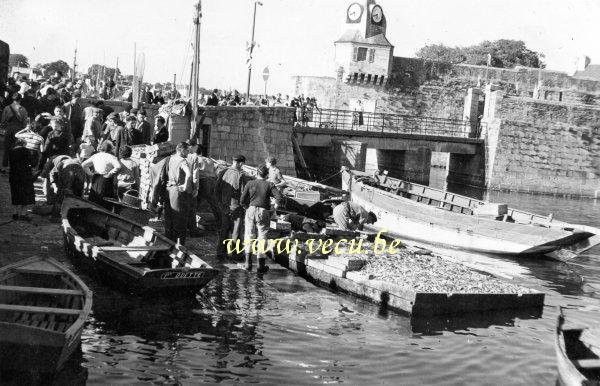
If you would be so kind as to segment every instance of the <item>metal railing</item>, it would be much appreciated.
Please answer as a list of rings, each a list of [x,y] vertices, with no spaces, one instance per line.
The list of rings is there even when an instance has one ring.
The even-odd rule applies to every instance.
[[[356,131],[372,133],[403,134],[463,138],[480,138],[482,123],[463,120],[393,114],[363,112],[361,113],[349,110],[317,109],[307,113],[305,122],[295,122],[296,127],[304,127],[314,129],[323,129],[323,131]]]

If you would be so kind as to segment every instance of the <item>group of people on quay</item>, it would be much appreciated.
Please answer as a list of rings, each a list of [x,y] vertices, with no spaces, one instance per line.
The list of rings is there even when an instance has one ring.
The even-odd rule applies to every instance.
[[[290,98],[289,94],[283,97],[281,93],[270,96],[266,95],[250,96],[250,98],[245,98],[236,90],[229,92],[222,91],[218,89],[214,89],[210,95],[202,95],[198,104],[205,106],[259,106],[282,107],[291,107],[295,109],[294,120],[294,126],[307,126],[308,122],[312,121],[313,115],[313,111],[321,111],[317,104],[316,98],[302,95]]]
[[[154,127],[147,121],[145,109],[135,109],[129,104],[124,111],[117,113],[100,99],[85,107],[81,100],[82,92],[77,85],[72,89],[57,78],[46,84],[8,82],[0,94],[2,105],[0,127],[4,132],[4,155],[1,173],[6,174],[8,169],[12,203],[15,207],[14,220],[31,221],[26,207],[35,204],[34,182],[41,176],[49,214],[52,221],[59,221],[61,203],[66,194],[74,194],[108,208],[112,205],[110,199],[119,201],[128,191],[137,190],[140,184],[140,167],[132,157],[132,147],[138,145],[153,145],[168,141],[169,135],[165,118],[159,115],[155,116]],[[266,240],[274,205],[279,205],[283,199],[282,191],[286,183],[278,168],[276,159],[270,156],[257,169],[256,179],[252,180],[241,170],[246,160],[243,155],[235,156],[230,167],[220,170],[215,162],[206,156],[206,149],[191,139],[177,145],[175,153],[155,165],[153,187],[156,191],[150,208],[164,215],[165,233],[171,240],[184,243],[188,234],[193,237],[203,234],[196,221],[197,206],[206,200],[219,229],[218,256],[230,254],[223,240]],[[288,219],[297,230],[317,231],[325,226],[324,221],[330,214],[342,229],[353,229],[376,220],[372,213],[343,204],[335,208],[320,207],[312,216],[289,215]],[[299,97],[284,101],[279,94],[274,101],[291,106],[316,106],[314,99]],[[230,97],[216,91],[207,100],[205,105],[224,105]],[[245,265],[248,270],[252,268],[252,251],[247,244],[245,250]],[[265,257],[259,250],[258,259],[259,271],[266,271]],[[147,88],[144,92],[147,98],[154,101],[162,96]],[[233,96],[243,103],[237,91]]]

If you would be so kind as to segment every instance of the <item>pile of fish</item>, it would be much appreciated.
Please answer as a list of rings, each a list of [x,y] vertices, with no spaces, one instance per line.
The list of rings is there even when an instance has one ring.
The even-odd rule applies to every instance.
[[[385,253],[378,254],[365,243],[363,250],[364,254],[360,257],[365,259],[366,263],[361,272],[374,278],[400,286],[409,288],[416,292],[439,293],[478,293],[491,294],[500,293],[504,294],[531,293],[529,289],[498,279],[493,276],[483,272],[475,270],[457,262],[451,261],[435,255],[418,254],[405,248],[399,249],[395,254]]]

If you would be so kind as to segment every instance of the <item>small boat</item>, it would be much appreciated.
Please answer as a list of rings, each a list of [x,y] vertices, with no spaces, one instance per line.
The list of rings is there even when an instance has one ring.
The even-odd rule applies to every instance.
[[[54,259],[42,256],[31,258],[0,268],[0,369],[8,371],[34,371],[40,373],[52,373],[59,370],[78,346],[84,324],[91,310],[92,302],[92,293],[80,278]]]
[[[591,386],[600,386],[600,329],[592,329],[584,327],[569,326],[564,316],[562,308],[561,307],[557,323],[555,342],[555,347],[559,380],[560,384],[566,386],[584,385]]]
[[[65,250],[75,263],[81,264],[99,273],[102,277],[135,291],[144,292],[160,292],[165,293],[179,291],[197,292],[217,276],[218,271],[182,246],[170,240],[152,228],[138,224],[109,211],[93,203],[74,196],[66,196],[62,206],[62,222]]]
[[[522,256],[538,256],[542,255],[559,260],[567,260],[600,243],[600,229],[582,225],[575,225],[555,220],[550,216],[538,215],[510,208],[503,204],[495,204],[378,174],[374,175],[358,171],[344,169],[342,175],[343,188],[350,193],[350,201],[360,204],[367,210],[375,213],[378,219],[373,227],[377,229],[385,229],[388,234],[405,240],[427,245],[497,255]]]

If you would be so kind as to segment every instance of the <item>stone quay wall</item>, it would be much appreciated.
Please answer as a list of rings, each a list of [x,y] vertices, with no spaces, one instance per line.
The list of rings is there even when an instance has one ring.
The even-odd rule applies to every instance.
[[[596,197],[600,191],[600,108],[592,106],[571,105],[554,101],[539,101],[523,98],[507,96],[501,91],[491,92],[494,109],[484,118],[487,122],[486,143],[486,186],[491,189],[518,191],[538,193]]]
[[[212,158],[225,160],[230,162],[234,156],[241,154],[245,156],[249,165],[256,166],[264,162],[265,158],[271,156],[277,158],[277,164],[283,174],[296,176],[292,138],[294,109],[285,107],[224,106],[205,107],[201,110],[206,113],[203,129],[210,131],[209,148],[209,154]]]

